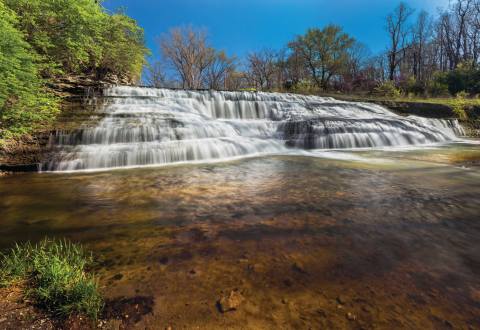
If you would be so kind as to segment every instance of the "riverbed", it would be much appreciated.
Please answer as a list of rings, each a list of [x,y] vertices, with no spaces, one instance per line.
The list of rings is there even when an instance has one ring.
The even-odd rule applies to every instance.
[[[189,164],[98,172],[16,174],[0,178],[0,246],[7,249],[16,242],[37,241],[46,236],[70,239],[81,243],[94,254],[97,263],[94,270],[98,275],[103,292],[108,299],[123,297],[141,307],[139,314],[124,323],[137,328],[277,328],[397,328],[455,328],[476,329],[480,323],[480,145],[474,141],[425,147],[347,151],[317,151],[308,155],[256,157],[219,163]],[[219,301],[233,294],[240,298],[236,310],[222,313]]]

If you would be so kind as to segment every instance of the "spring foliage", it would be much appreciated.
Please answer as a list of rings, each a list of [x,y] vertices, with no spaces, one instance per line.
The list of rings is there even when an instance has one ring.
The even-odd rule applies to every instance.
[[[14,135],[26,133],[42,124],[51,120],[58,111],[57,100],[44,91],[44,82],[39,75],[37,62],[38,57],[31,47],[24,39],[23,33],[15,28],[17,22],[17,16],[0,1],[0,139]]]
[[[58,101],[46,91],[45,86],[47,82],[63,76],[72,75],[87,75],[96,79],[102,79],[108,75],[113,75],[131,81],[139,80],[148,50],[145,48],[143,31],[135,21],[122,13],[109,14],[96,0],[0,0],[0,139],[30,132],[53,119],[58,111]]]

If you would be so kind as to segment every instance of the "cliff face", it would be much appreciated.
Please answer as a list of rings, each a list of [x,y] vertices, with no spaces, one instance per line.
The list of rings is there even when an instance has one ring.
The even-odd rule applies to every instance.
[[[54,124],[30,135],[26,135],[19,138],[6,141],[3,145],[0,145],[0,171],[38,171],[38,165],[49,151],[49,143],[51,134],[58,130],[65,130],[74,129],[80,125],[84,121],[88,120],[95,108],[94,99],[102,94],[102,89],[107,86],[119,82],[124,82],[127,80],[116,77],[111,77],[106,80],[96,80],[88,77],[80,76],[66,77],[59,79],[54,82],[49,84],[49,88],[59,97],[62,99],[61,112],[58,116]]]

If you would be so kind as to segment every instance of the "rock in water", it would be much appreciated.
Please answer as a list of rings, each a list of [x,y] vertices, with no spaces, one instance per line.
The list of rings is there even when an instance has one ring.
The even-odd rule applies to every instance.
[[[232,290],[229,294],[221,298],[217,303],[219,310],[223,313],[229,312],[230,311],[234,311],[242,304],[245,299],[243,295],[237,290]]]

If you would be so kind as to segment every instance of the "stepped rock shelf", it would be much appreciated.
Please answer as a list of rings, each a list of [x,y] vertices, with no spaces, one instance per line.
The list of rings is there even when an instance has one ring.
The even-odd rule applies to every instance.
[[[457,120],[443,119],[428,119],[414,116],[404,117],[395,114],[381,106],[367,103],[340,101],[332,98],[272,93],[196,91],[179,91],[121,86],[104,89],[104,103],[97,111],[102,117],[96,124],[87,124],[73,131],[63,132],[59,131],[52,139],[54,155],[40,165],[41,171],[61,171],[90,170],[170,164],[174,163],[220,161],[236,158],[262,155],[299,153],[306,155],[306,150],[323,149],[346,149],[426,145],[454,141],[465,133]]]

